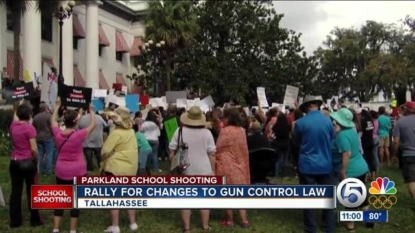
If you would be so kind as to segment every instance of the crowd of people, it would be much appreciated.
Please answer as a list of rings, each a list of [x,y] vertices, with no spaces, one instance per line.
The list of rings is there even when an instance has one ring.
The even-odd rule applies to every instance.
[[[114,110],[107,109],[100,115],[95,112],[92,106],[86,111],[66,108],[57,100],[53,113],[44,102],[39,105],[40,112],[33,116],[31,106],[23,102],[16,108],[14,119],[10,127],[13,150],[11,155],[10,172],[12,190],[10,205],[10,228],[16,228],[22,226],[21,200],[23,184],[26,185],[27,197],[30,201],[30,186],[37,183],[37,174],[55,175],[57,184],[72,184],[74,176],[85,176],[90,172],[99,170],[103,175],[113,176],[162,174],[159,164],[159,160],[172,159],[182,144],[186,144],[187,167],[180,172],[184,175],[213,175],[226,176],[227,184],[245,185],[268,181],[253,179],[249,153],[260,148],[269,148],[276,152],[269,176],[282,177],[284,167],[291,167],[296,170],[300,185],[335,185],[343,179],[354,177],[364,182],[376,179],[376,174],[380,167],[387,166],[399,158],[405,181],[409,183],[410,192],[415,197],[415,125],[415,102],[409,102],[402,106],[400,119],[394,124],[383,106],[376,111],[365,108],[352,109],[342,106],[333,112],[322,107],[323,101],[311,96],[305,98],[302,104],[286,110],[275,108],[266,110],[259,107],[248,114],[242,107],[237,106],[219,107],[205,113],[197,106],[187,109],[178,109],[170,105],[168,109],[156,108],[150,110],[144,120],[140,112],[135,113],[135,117],[131,119],[131,112],[126,107],[119,107]],[[242,228],[248,228],[250,224],[245,210],[237,210],[239,219],[235,221],[233,210],[226,210],[224,220],[220,223],[225,227],[233,227],[237,221]],[[317,226],[313,210],[304,210],[304,232],[317,233]],[[335,232],[335,216],[333,210],[323,210],[323,230],[328,233]],[[169,142],[163,126],[163,122],[175,117],[180,125]],[[111,224],[105,232],[119,233],[119,210],[111,210]],[[190,233],[191,210],[181,210],[183,233]],[[81,212],[77,209],[71,209],[70,233],[76,233],[78,219]],[[43,224],[38,210],[31,209],[29,205],[31,226],[38,226]],[[203,231],[209,231],[210,210],[200,210]],[[59,232],[63,210],[54,210],[53,233]],[[131,231],[137,229],[135,210],[128,210]],[[347,222],[344,227],[352,233],[355,229],[354,222]],[[367,200],[358,208],[369,209]],[[366,226],[373,227],[373,223]]]

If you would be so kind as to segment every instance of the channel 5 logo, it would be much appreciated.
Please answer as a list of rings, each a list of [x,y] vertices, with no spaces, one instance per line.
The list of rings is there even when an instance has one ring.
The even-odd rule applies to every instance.
[[[367,189],[365,185],[361,180],[354,178],[345,178],[337,187],[337,198],[340,203],[344,206],[348,208],[354,208],[358,207],[366,200],[367,194]]]

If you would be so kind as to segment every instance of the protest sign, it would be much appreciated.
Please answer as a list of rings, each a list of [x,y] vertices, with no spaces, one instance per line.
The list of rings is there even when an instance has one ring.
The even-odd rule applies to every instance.
[[[283,104],[287,106],[294,107],[296,104],[298,96],[299,90],[299,88],[294,86],[288,85],[287,84],[285,94],[283,102]]]
[[[260,101],[261,107],[263,107],[268,108],[269,106],[268,101],[266,97],[265,88],[263,87],[257,87],[257,96],[259,103]]]
[[[187,92],[185,91],[167,91],[166,94],[166,102],[167,104],[176,103],[177,99],[187,99]]]
[[[165,121],[163,124],[165,131],[166,129],[166,134],[169,142],[171,141],[174,134],[178,127],[177,119],[178,118],[174,117],[170,119]]]
[[[61,98],[62,103],[64,106],[71,107],[87,109],[92,99],[92,88],[78,87],[64,85],[63,90],[63,92]]]
[[[34,93],[34,91],[33,82],[29,82],[27,83],[22,83],[18,85],[9,87],[6,87],[4,91],[6,100],[11,101],[15,101],[23,99],[30,99],[30,98]]]

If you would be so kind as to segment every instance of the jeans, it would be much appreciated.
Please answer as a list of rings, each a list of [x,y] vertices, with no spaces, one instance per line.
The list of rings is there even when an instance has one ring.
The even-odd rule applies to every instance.
[[[152,150],[144,150],[140,149],[139,154],[139,174],[144,174],[146,173],[145,169],[146,171],[147,164],[149,159],[152,154]]]
[[[279,177],[281,175],[283,167],[288,165],[288,160],[289,152],[288,150],[286,151],[277,151],[278,155],[277,160],[275,164],[275,170],[274,175],[275,177]]]
[[[10,220],[10,227],[14,228],[22,226],[23,217],[22,219],[22,199],[23,185],[25,184],[26,197],[29,211],[30,211],[30,222],[32,226],[42,225],[43,221],[40,216],[39,210],[31,209],[31,186],[37,183],[37,170],[22,170],[18,162],[13,160],[10,163],[9,169],[11,181],[11,185],[10,206],[9,210]]]
[[[149,143],[152,149],[152,153],[151,153],[150,157],[152,164],[154,170],[159,170],[158,161],[158,153],[159,141],[157,140],[149,140]]]
[[[378,157],[379,149],[379,139],[377,136],[373,141],[373,153],[374,161],[376,169],[376,171],[379,167],[379,155]]]
[[[38,165],[40,173],[46,174],[48,175],[52,174],[52,167],[53,157],[54,147],[54,143],[53,139],[51,139],[41,142],[37,142],[39,156],[38,161]]]
[[[101,157],[101,148],[83,148],[83,151],[86,158],[87,166],[87,171],[94,171],[94,164],[93,157],[95,157],[97,161],[97,165],[98,169],[100,167]]]
[[[333,175],[331,174],[320,175],[304,174],[299,174],[299,183],[302,185],[333,185]],[[304,210],[303,217],[304,229],[304,233],[317,233],[317,227],[315,219],[315,210],[309,209]],[[333,233],[335,228],[335,216],[334,210],[330,209],[325,209],[327,210],[322,210],[323,212],[322,216],[323,220],[323,231],[326,233]]]

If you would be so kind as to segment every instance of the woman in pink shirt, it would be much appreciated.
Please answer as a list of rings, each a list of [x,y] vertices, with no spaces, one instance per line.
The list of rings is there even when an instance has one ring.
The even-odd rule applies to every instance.
[[[38,152],[36,140],[36,131],[30,122],[32,112],[31,107],[26,104],[22,101],[19,105],[14,113],[14,117],[10,127],[10,135],[12,146],[11,160],[9,169],[11,181],[10,210],[10,220],[9,224],[10,228],[17,228],[21,226],[23,221],[22,214],[22,200],[23,184],[25,184],[26,188],[27,201],[29,202],[30,218],[30,222],[31,226],[41,226],[43,223],[38,210],[35,210],[30,207],[30,202],[31,196],[30,191],[32,185],[37,183],[37,160]]]
[[[57,150],[58,157],[55,169],[56,183],[62,185],[73,185],[73,178],[77,176],[83,176],[87,175],[87,169],[84,157],[82,143],[89,135],[95,127],[95,115],[94,110],[90,105],[89,109],[90,117],[90,123],[88,127],[80,130],[76,130],[80,118],[80,114],[73,110],[68,110],[64,112],[63,119],[66,128],[61,132],[57,120],[58,111],[54,111],[51,120],[51,124]],[[71,218],[70,223],[70,233],[76,233],[77,223],[80,213],[79,209],[71,209],[70,214]],[[62,216],[63,216],[64,210],[60,209],[54,210],[54,220],[53,233],[58,233]],[[62,106],[59,98],[59,96],[54,109],[58,109]]]

